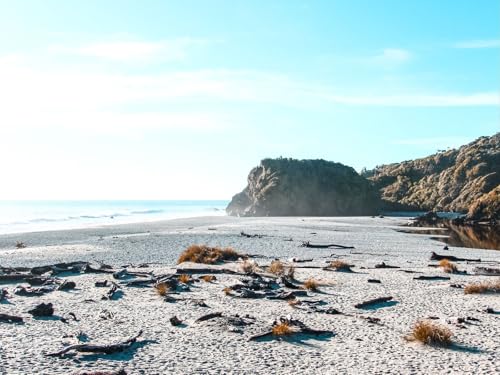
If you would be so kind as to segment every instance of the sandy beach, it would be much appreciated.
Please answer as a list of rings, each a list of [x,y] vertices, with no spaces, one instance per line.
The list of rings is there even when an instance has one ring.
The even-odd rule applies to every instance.
[[[323,301],[323,306],[335,308],[340,314],[316,312],[288,304],[286,300],[262,298],[242,298],[224,294],[223,289],[249,277],[238,274],[216,274],[216,281],[191,283],[188,290],[174,295],[176,302],[166,302],[152,286],[134,287],[124,285],[129,279],[114,279],[111,273],[60,274],[58,278],[76,282],[76,288],[68,291],[57,290],[35,297],[15,295],[14,290],[19,283],[1,283],[0,288],[8,291],[8,298],[0,303],[0,313],[23,317],[24,324],[0,323],[0,374],[65,374],[125,370],[127,374],[205,373],[210,374],[331,374],[336,373],[365,374],[441,374],[464,373],[495,374],[500,372],[500,300],[497,294],[465,294],[463,289],[450,287],[451,284],[465,285],[494,277],[473,275],[476,266],[499,267],[500,251],[451,247],[443,251],[443,244],[424,235],[397,232],[408,218],[351,217],[323,218],[304,217],[270,218],[201,217],[156,222],[50,232],[26,233],[0,236],[0,265],[4,267],[31,267],[64,262],[81,261],[107,264],[118,270],[127,265],[128,271],[151,272],[155,275],[175,273],[177,260],[182,251],[192,244],[231,247],[241,253],[255,255],[254,261],[263,268],[273,260],[313,259],[307,262],[296,263],[295,281],[297,285],[311,277],[319,281],[318,291],[308,291],[304,301]],[[453,344],[449,347],[435,347],[405,340],[415,322],[429,317],[453,331]],[[312,329],[333,331],[328,336],[293,335],[280,339],[249,340],[252,336],[267,331],[275,319],[289,316],[299,320]],[[79,343],[106,344],[121,342],[135,336],[142,329],[142,334],[131,347],[117,354],[73,354],[51,357],[45,355]],[[438,267],[429,267],[432,251],[441,254],[477,259],[482,262],[455,262],[460,270],[466,270],[468,274],[448,274]],[[109,289],[95,287],[96,281],[116,281],[122,294],[112,300],[100,299]],[[41,302],[53,303],[54,317],[36,318],[26,312]],[[353,272],[335,272],[321,269],[337,258],[351,264]],[[363,309],[353,306],[361,302],[391,295],[391,302]],[[337,244],[352,248],[301,248],[303,240],[318,244]],[[198,322],[199,317],[220,311],[220,317]],[[450,277],[442,280],[415,280],[420,276]],[[168,320],[175,315],[184,323],[175,327]],[[249,238],[239,235],[243,232],[262,236]],[[374,268],[382,263],[400,268]],[[18,250],[15,245],[20,240],[27,246]],[[238,271],[238,263],[226,266]],[[381,280],[372,284],[369,279]]]

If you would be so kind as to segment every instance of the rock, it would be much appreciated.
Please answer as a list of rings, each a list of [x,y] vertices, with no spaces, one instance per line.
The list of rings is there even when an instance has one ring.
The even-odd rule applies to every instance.
[[[467,213],[469,217],[478,220],[499,219],[500,211],[500,171],[498,167],[500,163],[500,132],[490,137],[481,137],[474,141],[457,149],[442,151],[424,158],[376,167],[373,171],[364,171],[363,175],[371,180],[379,191],[384,202],[384,208],[390,210],[422,210],[451,211]]]
[[[248,186],[240,193],[235,195],[226,210],[229,215],[240,216],[327,216],[350,215],[370,215],[379,212],[379,201],[376,190],[372,187],[369,181],[358,174],[353,168],[337,163],[320,160],[300,160],[280,158],[262,160],[259,166],[252,169],[248,177]]]
[[[65,291],[75,289],[76,287],[76,283],[72,281],[64,281],[57,289],[61,291]]]
[[[178,316],[174,316],[169,319],[172,326],[178,326],[182,324],[182,321],[178,318],[176,317]]]
[[[34,316],[39,317],[48,316],[52,316],[54,312],[54,311],[52,303],[41,303],[34,308],[28,311],[28,312]]]

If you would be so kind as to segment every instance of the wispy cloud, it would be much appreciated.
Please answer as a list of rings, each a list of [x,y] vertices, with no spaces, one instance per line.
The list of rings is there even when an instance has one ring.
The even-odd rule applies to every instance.
[[[51,52],[59,52],[72,54],[117,62],[117,61],[126,62],[150,61],[154,59],[165,61],[182,60],[186,58],[189,49],[194,46],[208,43],[204,40],[189,38],[179,38],[175,39],[162,41],[135,41],[131,40],[103,41],[91,43],[76,47],[71,47],[56,45],[50,47]]]
[[[376,55],[367,59],[368,63],[370,63],[386,67],[392,67],[400,65],[409,61],[412,59],[413,55],[410,51],[404,49],[394,48],[386,48]]]
[[[375,92],[369,87],[354,92],[309,81],[300,81],[282,74],[245,70],[204,70],[142,74],[99,72],[86,70],[80,66],[59,66],[49,70],[23,63],[17,58],[0,58],[0,103],[2,107],[1,122],[11,127],[66,127],[84,129],[94,132],[115,132],[119,134],[144,130],[178,129],[215,131],[235,126],[239,121],[230,110],[232,103],[270,104],[305,109],[327,108],[333,104],[345,106],[422,107],[500,106],[500,92],[447,93],[400,91],[396,94],[382,88]],[[128,109],[132,104],[135,109],[132,114]],[[173,113],[168,108],[176,108]]]
[[[334,102],[342,104],[351,105],[381,106],[408,107],[446,107],[469,106],[496,106],[500,105],[500,92],[480,92],[471,94],[419,94],[383,95],[375,95],[367,96],[361,95],[357,96],[347,95],[330,95],[326,97]]]
[[[478,40],[464,41],[453,44],[454,48],[469,49],[495,48],[500,48],[500,39],[488,39],[484,40]]]

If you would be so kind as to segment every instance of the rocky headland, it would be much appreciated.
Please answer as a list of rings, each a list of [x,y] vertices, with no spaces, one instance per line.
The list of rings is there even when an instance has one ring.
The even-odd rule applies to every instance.
[[[371,215],[381,210],[388,211],[447,211],[468,214],[468,220],[481,221],[498,221],[500,213],[500,132],[490,137],[481,137],[474,141],[457,149],[442,151],[424,158],[379,166],[372,170],[364,170],[360,176],[353,168],[341,164],[323,160],[265,159],[249,173],[247,187],[240,193],[234,196],[227,208],[228,215],[243,216],[316,216]]]

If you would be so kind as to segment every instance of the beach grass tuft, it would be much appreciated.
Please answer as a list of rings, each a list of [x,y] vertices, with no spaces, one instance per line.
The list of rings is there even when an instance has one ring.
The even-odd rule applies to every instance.
[[[206,282],[212,282],[216,280],[217,279],[216,276],[212,275],[204,275],[200,277],[200,279]]]
[[[449,346],[452,341],[451,339],[453,335],[450,329],[444,326],[435,323],[428,320],[418,320],[415,324],[410,335],[405,338],[409,341],[418,341],[424,344],[428,345]]]
[[[272,328],[272,334],[276,336],[285,336],[290,335],[296,331],[288,324],[289,323],[283,322],[276,325]]]
[[[330,263],[329,268],[333,268],[334,270],[344,272],[348,272],[352,271],[351,269],[351,265],[341,260],[335,260]]]
[[[458,269],[456,265],[448,260],[449,259],[443,259],[439,262],[439,266],[443,269],[444,272],[449,273],[457,273],[458,271]]]
[[[268,268],[268,272],[269,272],[278,276],[285,276],[289,278],[290,279],[294,279],[295,275],[295,266],[291,265],[288,265],[283,262],[279,260],[273,260]]]
[[[464,289],[464,293],[467,294],[475,294],[496,293],[500,293],[500,278],[493,281],[485,281],[473,283],[466,285]]]
[[[191,276],[186,274],[181,274],[178,279],[180,281],[178,282],[184,283],[186,284],[191,282],[192,280]]]
[[[317,291],[318,289],[319,283],[314,278],[310,278],[304,282],[304,288],[311,291]]]
[[[268,269],[269,272],[276,275],[280,276],[284,274],[285,272],[285,267],[284,263],[279,260],[273,260],[270,265]]]
[[[244,260],[240,267],[243,273],[249,274],[257,272],[259,270],[258,265],[255,261],[249,260]]]
[[[156,292],[161,296],[166,296],[170,290],[170,289],[169,285],[163,282],[156,284],[154,288],[155,288]]]
[[[210,247],[206,245],[191,245],[181,254],[178,260],[178,264],[185,262],[190,262],[208,264],[214,264],[219,263],[225,261],[235,261],[240,258],[244,258],[244,255],[238,253],[238,252],[231,248]]]

